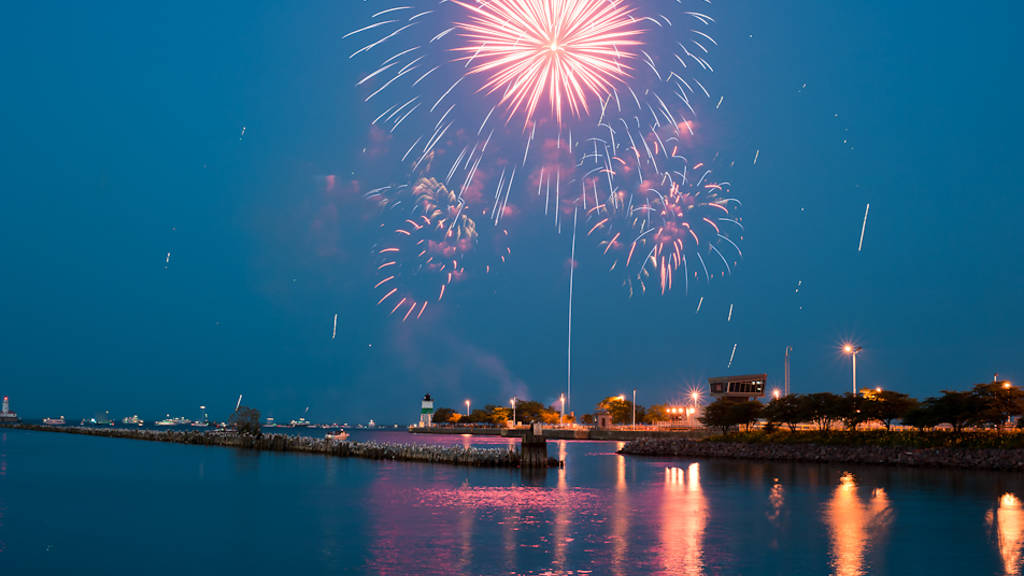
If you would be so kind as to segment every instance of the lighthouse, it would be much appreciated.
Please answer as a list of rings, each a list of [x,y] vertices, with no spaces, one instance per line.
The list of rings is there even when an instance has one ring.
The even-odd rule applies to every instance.
[[[419,422],[419,427],[427,428],[432,426],[433,422],[432,421],[434,410],[434,403],[429,393],[424,395],[423,399],[421,402],[421,412]]]
[[[18,422],[19,420],[17,414],[10,411],[9,406],[9,399],[7,396],[3,396],[2,407],[0,407],[0,422]]]

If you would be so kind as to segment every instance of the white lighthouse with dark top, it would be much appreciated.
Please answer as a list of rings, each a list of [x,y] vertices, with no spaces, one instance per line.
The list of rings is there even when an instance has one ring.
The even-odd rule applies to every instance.
[[[7,396],[3,396],[2,407],[0,407],[0,422],[18,422],[19,419],[16,413],[10,411],[9,404],[9,399]]]
[[[432,420],[434,411],[434,403],[429,393],[423,397],[421,404],[421,412],[419,422],[419,426],[424,428],[431,427],[433,424]]]

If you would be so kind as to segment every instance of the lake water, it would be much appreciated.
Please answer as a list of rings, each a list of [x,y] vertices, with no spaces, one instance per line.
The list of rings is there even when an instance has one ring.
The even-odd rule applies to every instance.
[[[8,430],[0,432],[0,574],[197,574],[612,574],[788,574],[1019,574],[1024,550],[1024,483],[1019,475],[981,472],[680,459],[650,459],[616,456],[617,443],[549,442],[550,453],[565,459],[565,468],[526,478],[519,471],[358,460]],[[352,439],[403,442],[448,442],[506,446],[510,440],[355,431]]]

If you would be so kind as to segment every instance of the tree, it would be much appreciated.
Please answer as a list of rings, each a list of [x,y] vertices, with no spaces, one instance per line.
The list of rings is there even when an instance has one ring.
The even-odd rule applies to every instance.
[[[1024,414],[1024,391],[1007,383],[995,382],[977,384],[971,392],[978,398],[980,405],[976,421],[980,424],[987,424],[1000,427],[1008,423],[1014,417]]]
[[[611,417],[614,424],[628,424],[632,423],[633,405],[631,401],[623,399],[621,396],[612,396],[606,398],[599,403],[597,407],[608,412]],[[640,419],[640,412],[637,412],[638,422]]]
[[[585,425],[590,426],[594,425],[596,419],[593,414],[584,414],[581,418],[582,423]]]
[[[721,398],[705,407],[703,415],[699,419],[704,426],[721,429],[724,435],[732,426],[745,425],[748,429],[759,417],[763,406],[758,402],[732,399],[728,398]]]
[[[262,429],[260,423],[260,411],[244,406],[239,406],[237,410],[232,414],[229,420],[229,425],[234,428],[241,435],[252,436],[258,438],[262,436]]]
[[[906,394],[894,391],[885,390],[871,395],[864,408],[869,419],[878,420],[884,424],[887,430],[891,430],[891,425],[894,420],[902,419],[919,405],[918,401]]]
[[[972,392],[942,391],[942,396],[928,399],[924,403],[923,407],[925,411],[924,417],[925,421],[930,422],[932,426],[943,423],[949,423],[955,432],[960,432],[966,427],[978,422],[979,418],[985,407],[984,399]]]
[[[802,409],[809,420],[817,424],[820,429],[827,431],[831,430],[832,424],[850,414],[852,407],[844,398],[835,394],[825,392],[807,395],[802,397]]]
[[[735,402],[730,408],[730,416],[736,426],[743,425],[749,431],[751,425],[755,423],[760,417],[763,410],[763,406],[760,402],[754,401]]]
[[[646,424],[654,424],[660,422],[665,422],[671,419],[669,414],[667,405],[654,405],[644,411],[642,420],[638,414],[638,421],[641,421]]]
[[[464,415],[459,422],[470,424],[492,424],[491,413],[484,409],[478,409],[473,409],[469,415]]]
[[[765,407],[763,414],[770,422],[786,424],[791,431],[795,431],[797,424],[810,419],[805,410],[805,403],[800,395],[793,394],[774,399]]]
[[[453,409],[445,407],[441,407],[435,411],[432,418],[432,422],[436,424],[451,423],[455,414]]]

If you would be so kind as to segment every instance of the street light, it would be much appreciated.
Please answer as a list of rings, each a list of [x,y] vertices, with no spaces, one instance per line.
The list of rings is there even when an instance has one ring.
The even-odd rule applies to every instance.
[[[697,404],[699,397],[699,392],[695,390],[691,393],[691,397],[693,405],[691,415],[697,413]],[[691,427],[692,425],[692,417],[691,419]]]
[[[776,400],[780,399],[781,394],[780,390],[776,388],[777,389],[773,389],[772,394],[773,398]]]
[[[856,358],[858,353],[862,350],[862,346],[855,346],[852,344],[848,343],[843,346],[843,352],[846,354],[851,356],[852,360],[852,379],[853,395],[857,396],[856,375]]]
[[[513,409],[513,417],[512,419],[513,427],[516,426],[516,398],[515,396],[509,400]]]
[[[635,428],[636,424],[636,389],[633,389],[632,412],[632,427]]]
[[[465,400],[466,411],[466,415],[469,416],[470,412],[470,400],[468,399]]]
[[[560,420],[559,422],[560,426],[563,425],[564,421],[565,398],[565,394],[560,394],[560,401],[561,404],[560,409]]]

